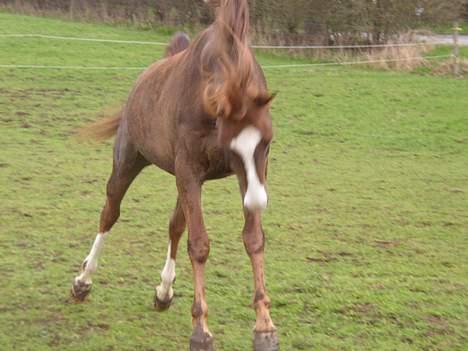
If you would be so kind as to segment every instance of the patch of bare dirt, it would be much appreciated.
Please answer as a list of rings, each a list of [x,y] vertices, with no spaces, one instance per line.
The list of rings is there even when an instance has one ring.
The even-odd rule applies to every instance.
[[[433,315],[431,315],[423,319],[429,324],[429,329],[426,334],[428,336],[443,335],[447,335],[452,333],[452,331],[448,322],[448,321],[443,318],[439,316]]]
[[[401,241],[399,240],[375,240],[374,242],[375,246],[376,246],[383,249],[389,249],[397,247],[401,245]]]
[[[341,258],[347,257],[351,257],[353,256],[350,252],[340,251],[335,253],[323,252],[319,252],[320,256],[319,255],[315,256],[307,256],[306,258],[307,262],[314,263],[324,264],[339,260]]]

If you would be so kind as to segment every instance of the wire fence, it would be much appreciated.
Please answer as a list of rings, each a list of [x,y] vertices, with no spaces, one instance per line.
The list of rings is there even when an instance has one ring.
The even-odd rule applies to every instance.
[[[385,63],[420,60],[433,60],[453,57],[450,55],[434,55],[436,56],[416,57],[410,57],[398,59],[376,60],[366,60],[343,62],[309,63],[311,64],[291,64],[269,65],[262,65],[262,69],[302,68],[309,68],[325,66],[336,66],[355,65],[379,63]],[[23,69],[41,69],[64,70],[119,70],[142,71],[148,67],[117,66],[87,66],[65,65],[38,65],[4,64],[0,64],[0,68]]]
[[[325,62],[298,64],[262,65],[262,69],[308,68],[334,66],[363,65],[372,64],[422,60],[434,60],[453,57],[453,55],[436,55],[430,56],[407,57],[390,59],[359,60],[340,62]],[[102,43],[140,45],[167,46],[167,43],[154,41],[122,40],[118,39],[87,38],[85,37],[74,37],[58,35],[51,35],[31,33],[0,33],[0,38],[31,38],[53,40],[76,41]],[[414,42],[416,43],[404,43],[364,45],[338,45],[334,46],[328,45],[307,45],[293,46],[253,45],[250,47],[258,49],[355,49],[374,48],[417,47],[431,45],[438,45],[438,43],[431,42],[430,44],[426,43]],[[20,64],[0,64],[0,68],[9,69],[41,69],[64,70],[116,70],[141,71],[146,69],[146,67],[123,66],[90,66],[68,65],[42,65]]]
[[[442,42],[435,42],[427,43],[415,42],[413,43],[392,43],[388,44],[348,45],[255,45],[251,45],[252,48],[259,49],[350,49],[379,48],[402,47],[412,47],[432,45],[442,45]],[[6,34],[0,33],[0,37],[7,38],[34,38],[71,41],[96,42],[103,43],[128,44],[162,46],[167,46],[168,43],[153,41],[124,40],[114,39],[90,38],[53,35],[21,33],[16,33]]]
[[[322,67],[362,65],[420,60],[434,60],[452,58],[454,55],[434,55],[430,56],[409,57],[390,59],[378,59],[360,60],[340,62],[321,62],[297,64],[272,64],[261,65],[264,70],[274,70],[304,68],[312,69]],[[143,71],[148,67],[126,66],[91,66],[69,65],[44,65],[22,64],[0,64],[0,69],[49,70],[119,71]],[[0,33],[0,38],[32,38],[56,40],[77,41],[103,43],[166,46],[167,43],[152,41],[125,40],[92,38],[74,37],[38,34],[26,34],[18,33],[6,34]],[[366,45],[348,45],[328,46],[322,45],[288,46],[253,45],[252,48],[263,49],[337,49],[370,48],[412,47],[431,45],[438,45],[438,43],[406,43]],[[401,137],[401,135],[392,135],[388,136],[378,135],[352,134],[351,137],[362,136],[380,138],[385,137],[392,138]],[[410,152],[397,150],[397,152],[422,155],[423,153]],[[437,157],[441,157],[452,152],[439,153]],[[436,155],[432,153],[426,153],[429,155]]]
[[[160,46],[167,46],[168,43],[151,41],[122,40],[107,39],[95,38],[73,37],[65,36],[49,35],[39,34],[22,34],[15,33],[11,34],[0,34],[0,37],[7,38],[29,38],[50,39],[55,40],[76,41],[93,42],[104,43],[127,44],[149,45]]]

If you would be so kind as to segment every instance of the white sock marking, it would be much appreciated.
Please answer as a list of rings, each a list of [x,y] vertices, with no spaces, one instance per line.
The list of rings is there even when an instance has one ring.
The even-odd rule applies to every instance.
[[[161,284],[156,287],[156,292],[158,297],[161,301],[165,301],[170,300],[173,296],[173,291],[172,284],[175,279],[176,275],[175,270],[175,260],[171,258],[170,253],[171,255],[171,242],[169,241],[167,256],[166,262],[164,267],[161,273]]]
[[[236,152],[242,157],[244,164],[247,177],[247,190],[244,199],[244,206],[251,210],[263,210],[266,208],[268,199],[264,184],[260,183],[256,170],[254,159],[254,152],[262,137],[260,131],[256,128],[252,126],[244,128],[238,136],[231,141],[230,148]]]
[[[98,264],[98,259],[104,243],[104,239],[105,233],[98,233],[95,240],[90,252],[85,259],[86,263],[85,269],[81,273],[76,279],[82,282],[91,283],[91,275],[96,272]]]

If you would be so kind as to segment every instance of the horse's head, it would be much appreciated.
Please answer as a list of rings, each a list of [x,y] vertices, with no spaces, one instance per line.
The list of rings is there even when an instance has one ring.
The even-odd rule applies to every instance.
[[[266,181],[268,152],[273,135],[271,118],[269,109],[270,103],[274,96],[268,94],[266,83],[261,67],[257,63],[248,43],[249,20],[248,3],[243,0],[204,0],[210,4],[216,6],[221,5],[218,9],[215,22],[206,33],[207,37],[200,55],[203,75],[202,100],[205,112],[217,120],[218,130],[218,139],[223,148],[231,154],[231,167],[238,177],[244,198],[244,208],[252,212],[264,210],[267,205]]]
[[[244,208],[250,211],[260,211],[265,209],[267,205],[266,180],[268,151],[273,135],[271,117],[269,107],[275,95],[268,94],[265,80],[260,66],[256,63],[252,54],[247,48],[241,46],[233,60],[224,51],[216,57],[216,61],[211,72],[207,77],[203,91],[203,103],[205,111],[217,120],[219,142],[231,155],[231,167],[238,177],[244,198]]]
[[[268,199],[266,189],[266,183],[268,156],[270,146],[273,136],[272,124],[269,109],[269,103],[273,97],[266,97],[262,99],[255,100],[243,120],[239,121],[231,120],[225,120],[220,123],[220,128],[219,137],[222,144],[227,145],[233,154],[232,159],[232,168],[236,173],[241,183],[241,187],[244,194],[244,207],[249,210],[263,210],[266,208]]]
[[[230,153],[231,165],[239,180],[244,198],[244,207],[250,211],[260,211],[266,208],[268,200],[266,189],[266,184],[268,157],[269,150],[273,135],[272,124],[269,106],[273,96],[266,95],[250,100],[245,115],[241,118],[218,118],[218,139],[221,145]]]

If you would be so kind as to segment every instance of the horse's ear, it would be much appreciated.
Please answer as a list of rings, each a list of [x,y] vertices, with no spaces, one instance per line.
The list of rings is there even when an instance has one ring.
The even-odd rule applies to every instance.
[[[271,103],[272,100],[276,97],[277,93],[276,92],[272,94],[264,94],[257,96],[254,100],[255,105],[258,107],[263,107]]]

